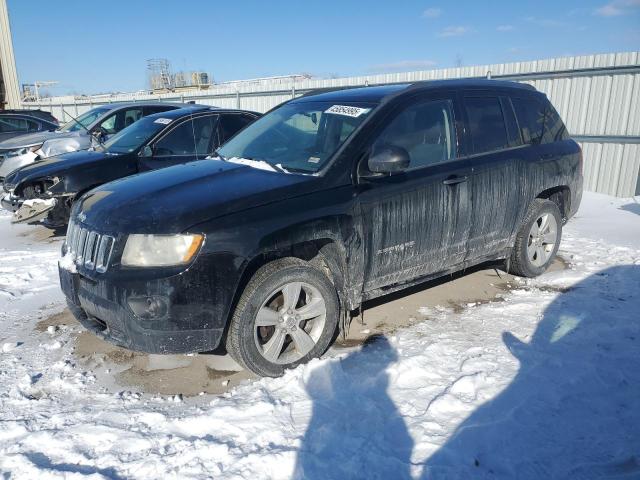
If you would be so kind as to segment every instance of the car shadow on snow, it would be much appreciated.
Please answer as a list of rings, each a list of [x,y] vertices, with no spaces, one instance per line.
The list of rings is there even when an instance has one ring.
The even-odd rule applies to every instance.
[[[640,215],[640,203],[634,202],[630,203],[628,203],[619,207],[619,209]]]
[[[361,349],[340,360],[312,369],[306,383],[308,392],[313,401],[312,416],[299,451],[293,479],[337,479],[360,478],[401,479],[410,478],[409,468],[413,442],[405,423],[387,392],[389,382],[386,368],[397,360],[397,353],[383,335],[370,337]]]
[[[591,276],[557,297],[547,309],[530,342],[525,344],[509,333],[502,334],[505,344],[520,363],[519,372],[508,387],[492,400],[478,408],[461,424],[442,447],[425,462],[423,479],[512,478],[536,479],[549,478],[639,478],[640,472],[640,266],[629,265],[610,268]]]

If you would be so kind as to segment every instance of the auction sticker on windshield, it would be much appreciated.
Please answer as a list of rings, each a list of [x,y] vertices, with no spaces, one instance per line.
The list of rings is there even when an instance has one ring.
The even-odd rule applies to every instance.
[[[363,108],[351,106],[338,105],[334,105],[324,112],[325,113],[343,115],[351,117],[358,117],[363,114],[367,113],[371,108]]]
[[[159,118],[154,121],[154,123],[155,123],[167,125],[172,121],[171,119],[163,118]]]

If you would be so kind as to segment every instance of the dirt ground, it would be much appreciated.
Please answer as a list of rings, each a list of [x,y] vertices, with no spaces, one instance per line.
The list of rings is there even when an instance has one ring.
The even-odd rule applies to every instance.
[[[242,382],[250,381],[256,377],[242,369],[228,356],[203,354],[197,355],[153,355],[133,352],[114,346],[83,330],[67,309],[60,313],[41,320],[36,327],[40,331],[46,331],[49,326],[74,326],[79,333],[75,339],[74,352],[80,365],[92,372],[107,389],[116,392],[126,389],[152,394],[194,396],[202,393],[215,394],[223,393]],[[353,348],[372,336],[391,333],[396,329],[427,320],[430,308],[441,306],[452,308],[459,311],[474,304],[500,300],[500,294],[516,286],[513,276],[491,269],[480,269],[430,282],[368,302],[364,306],[362,319],[354,319],[346,339],[339,338],[333,349]],[[550,269],[557,270],[565,268],[565,262],[558,257]]]

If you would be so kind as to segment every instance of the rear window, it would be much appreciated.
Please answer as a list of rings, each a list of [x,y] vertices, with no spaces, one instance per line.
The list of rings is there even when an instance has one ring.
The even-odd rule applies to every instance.
[[[478,154],[502,149],[510,147],[503,113],[500,101],[498,97],[466,97],[465,104],[468,118],[472,144],[472,154]]]

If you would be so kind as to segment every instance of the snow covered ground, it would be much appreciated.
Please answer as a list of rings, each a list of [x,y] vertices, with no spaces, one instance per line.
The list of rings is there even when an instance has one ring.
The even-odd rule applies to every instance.
[[[425,321],[357,349],[330,353],[327,357],[287,373],[283,378],[249,382],[222,396],[164,397],[108,389],[76,364],[72,351],[75,326],[37,332],[37,320],[63,308],[57,285],[56,261],[61,241],[41,242],[30,227],[11,227],[7,214],[0,214],[0,471],[4,478],[297,478],[383,478],[640,478],[640,206],[637,200],[586,194],[580,212],[565,229],[561,252],[571,268],[526,281],[489,304],[471,306],[458,314],[448,308],[420,309]]]

